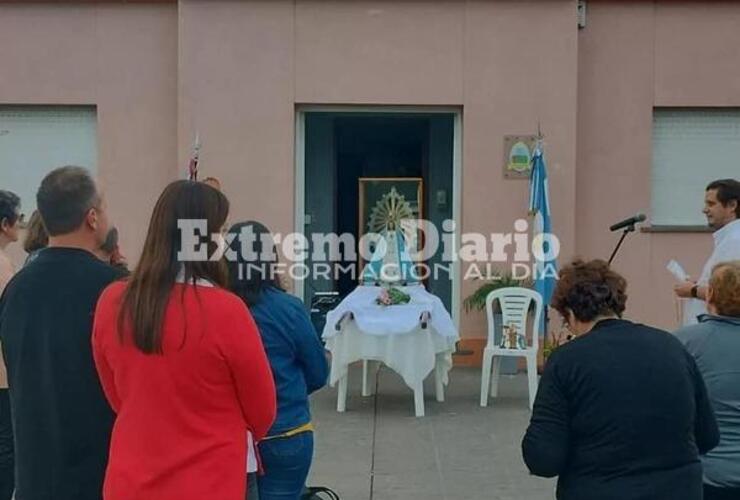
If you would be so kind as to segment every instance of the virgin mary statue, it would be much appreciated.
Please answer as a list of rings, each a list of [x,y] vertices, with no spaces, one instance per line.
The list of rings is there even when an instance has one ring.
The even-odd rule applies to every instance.
[[[412,208],[402,195],[393,187],[389,192],[383,195],[372,210],[366,227],[370,233],[375,235],[375,246],[370,260],[364,268],[361,281],[363,285],[407,285],[418,284],[420,281],[415,269],[415,265],[409,255],[409,248],[416,248],[416,244],[418,232]]]

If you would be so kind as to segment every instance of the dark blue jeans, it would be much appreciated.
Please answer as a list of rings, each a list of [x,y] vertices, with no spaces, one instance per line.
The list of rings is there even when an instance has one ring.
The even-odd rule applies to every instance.
[[[259,442],[259,448],[264,474],[258,479],[260,500],[299,500],[304,490],[312,459],[314,443],[312,432],[305,432],[289,438],[280,438]]]

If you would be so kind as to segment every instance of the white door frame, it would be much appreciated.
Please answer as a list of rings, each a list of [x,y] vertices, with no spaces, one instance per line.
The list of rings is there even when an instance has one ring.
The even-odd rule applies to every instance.
[[[295,232],[302,234],[305,230],[305,114],[309,112],[358,113],[399,113],[432,114],[442,113],[454,115],[453,142],[453,216],[455,227],[453,236],[454,256],[459,255],[462,207],[462,111],[460,107],[403,106],[337,105],[301,105],[296,107],[295,122],[295,183],[294,188],[295,210],[294,216]],[[461,300],[461,262],[456,258],[452,265],[451,302],[451,314],[458,331],[460,326]],[[294,282],[294,294],[303,299],[304,291],[304,280],[297,278]]]

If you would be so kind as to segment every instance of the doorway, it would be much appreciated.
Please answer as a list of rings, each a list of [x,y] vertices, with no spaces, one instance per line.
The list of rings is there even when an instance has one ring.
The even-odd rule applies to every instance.
[[[311,234],[352,234],[356,240],[362,232],[359,217],[359,178],[419,178],[422,184],[422,218],[431,221],[441,234],[444,220],[459,221],[460,159],[460,112],[453,109],[439,110],[367,108],[363,109],[327,108],[306,108],[297,112],[296,183],[296,228],[309,238],[309,270],[313,267]],[[442,262],[442,246],[425,262],[431,273],[424,281],[428,290],[440,298],[458,323],[459,267],[456,262]],[[342,273],[328,277],[311,274],[296,283],[298,295],[308,304],[317,292],[338,292],[342,297],[357,287],[357,275]],[[459,240],[456,227],[452,237],[456,247]],[[341,267],[349,266],[352,262],[342,261]]]

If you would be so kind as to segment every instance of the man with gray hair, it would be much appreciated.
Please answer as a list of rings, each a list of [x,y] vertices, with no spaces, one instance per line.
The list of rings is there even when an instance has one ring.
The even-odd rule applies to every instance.
[[[100,500],[114,415],[104,396],[93,361],[91,339],[95,305],[104,288],[119,277],[119,272],[95,256],[109,231],[105,199],[88,171],[79,167],[68,166],[54,170],[44,178],[37,192],[37,205],[49,235],[49,246],[12,278],[0,300],[0,338],[7,367],[16,451],[16,500]]]
[[[706,295],[709,314],[699,316],[699,324],[682,328],[676,334],[696,360],[697,365],[705,381],[720,431],[720,444],[702,458],[704,469],[704,500],[740,499],[740,370],[738,366],[740,358],[740,260],[717,264],[712,271]]]

